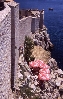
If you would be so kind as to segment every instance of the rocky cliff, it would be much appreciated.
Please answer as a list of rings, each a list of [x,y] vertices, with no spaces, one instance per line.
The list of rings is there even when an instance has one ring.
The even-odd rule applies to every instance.
[[[48,81],[40,81],[39,82],[38,77],[35,73],[34,75],[31,69],[30,69],[27,63],[28,62],[24,62],[23,49],[20,49],[20,52],[21,54],[19,58],[19,65],[18,76],[19,80],[18,84],[19,88],[19,91],[16,91],[16,96],[14,96],[14,99],[63,99],[63,72],[62,70],[58,68],[57,63],[55,60],[56,59],[51,58],[51,55],[49,58],[47,62],[43,61],[46,63],[50,66],[50,80]],[[52,46],[52,43],[50,41],[49,34],[48,36],[47,32],[43,31],[42,33],[42,31],[38,34],[33,34],[33,37],[32,35],[35,45],[36,43],[36,47],[38,45],[42,47],[43,48],[42,52],[45,48],[46,50],[44,52],[44,53],[40,55],[43,56],[45,55],[47,58],[48,56],[46,56],[47,50],[49,50],[51,44]],[[40,44],[41,42],[42,44],[42,45]]]
[[[39,33],[35,33],[34,36],[32,33],[33,37],[32,35],[34,43],[36,46],[38,45],[42,47],[42,48],[46,50],[50,50],[53,46],[53,45],[50,40],[49,35],[47,32],[47,29],[44,25],[42,30],[39,30]]]

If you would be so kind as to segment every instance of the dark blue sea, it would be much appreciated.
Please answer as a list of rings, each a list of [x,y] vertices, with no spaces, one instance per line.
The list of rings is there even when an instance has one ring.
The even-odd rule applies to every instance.
[[[59,69],[60,67],[63,71],[63,0],[15,0],[15,1],[20,3],[20,8],[27,9],[40,9],[38,10],[44,9],[45,10],[45,14],[44,23],[48,29],[48,32],[50,35],[51,42],[54,44],[54,47],[52,51],[52,57],[55,58],[58,63]],[[49,11],[49,8],[53,8],[53,11]]]

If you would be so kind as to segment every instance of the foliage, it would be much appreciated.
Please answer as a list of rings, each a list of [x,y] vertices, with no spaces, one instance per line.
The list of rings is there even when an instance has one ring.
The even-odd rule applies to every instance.
[[[27,63],[32,60],[34,60],[34,57],[32,55],[32,50],[34,47],[34,43],[32,39],[28,36],[25,36],[24,47],[24,57],[27,62]]]

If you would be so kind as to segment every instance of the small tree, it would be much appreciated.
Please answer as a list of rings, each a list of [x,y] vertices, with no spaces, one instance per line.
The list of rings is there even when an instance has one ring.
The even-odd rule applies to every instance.
[[[32,50],[34,47],[34,43],[32,39],[28,36],[25,36],[24,47],[24,57],[28,64],[30,62],[28,61],[34,60],[34,57],[32,57]]]

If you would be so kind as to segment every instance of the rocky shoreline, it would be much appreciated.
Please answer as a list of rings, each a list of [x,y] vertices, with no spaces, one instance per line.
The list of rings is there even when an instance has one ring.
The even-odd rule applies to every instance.
[[[47,50],[51,50],[53,47],[53,45],[50,40],[49,35],[47,32],[47,28],[43,25],[43,29],[39,30],[39,33],[34,33],[34,36],[32,33],[33,37],[32,35],[34,43],[36,46],[38,45],[42,47],[43,49]]]
[[[50,66],[50,80],[48,81],[38,81],[38,76],[32,72],[27,63],[28,62],[24,62],[24,59],[23,52],[21,49],[21,54],[19,58],[19,66],[18,64],[19,68],[18,73],[18,79],[19,77],[18,81],[19,91],[18,90],[19,96],[16,91],[16,97],[15,95],[14,99],[63,99],[63,72],[62,70],[58,68],[57,63],[55,60],[56,59],[50,58],[47,64]],[[53,47],[53,45],[50,41],[49,34],[48,35],[46,29],[45,31],[41,31],[38,35],[38,33],[33,34],[33,37],[32,35],[35,44],[40,46],[42,46],[43,49],[48,50],[52,47]]]

